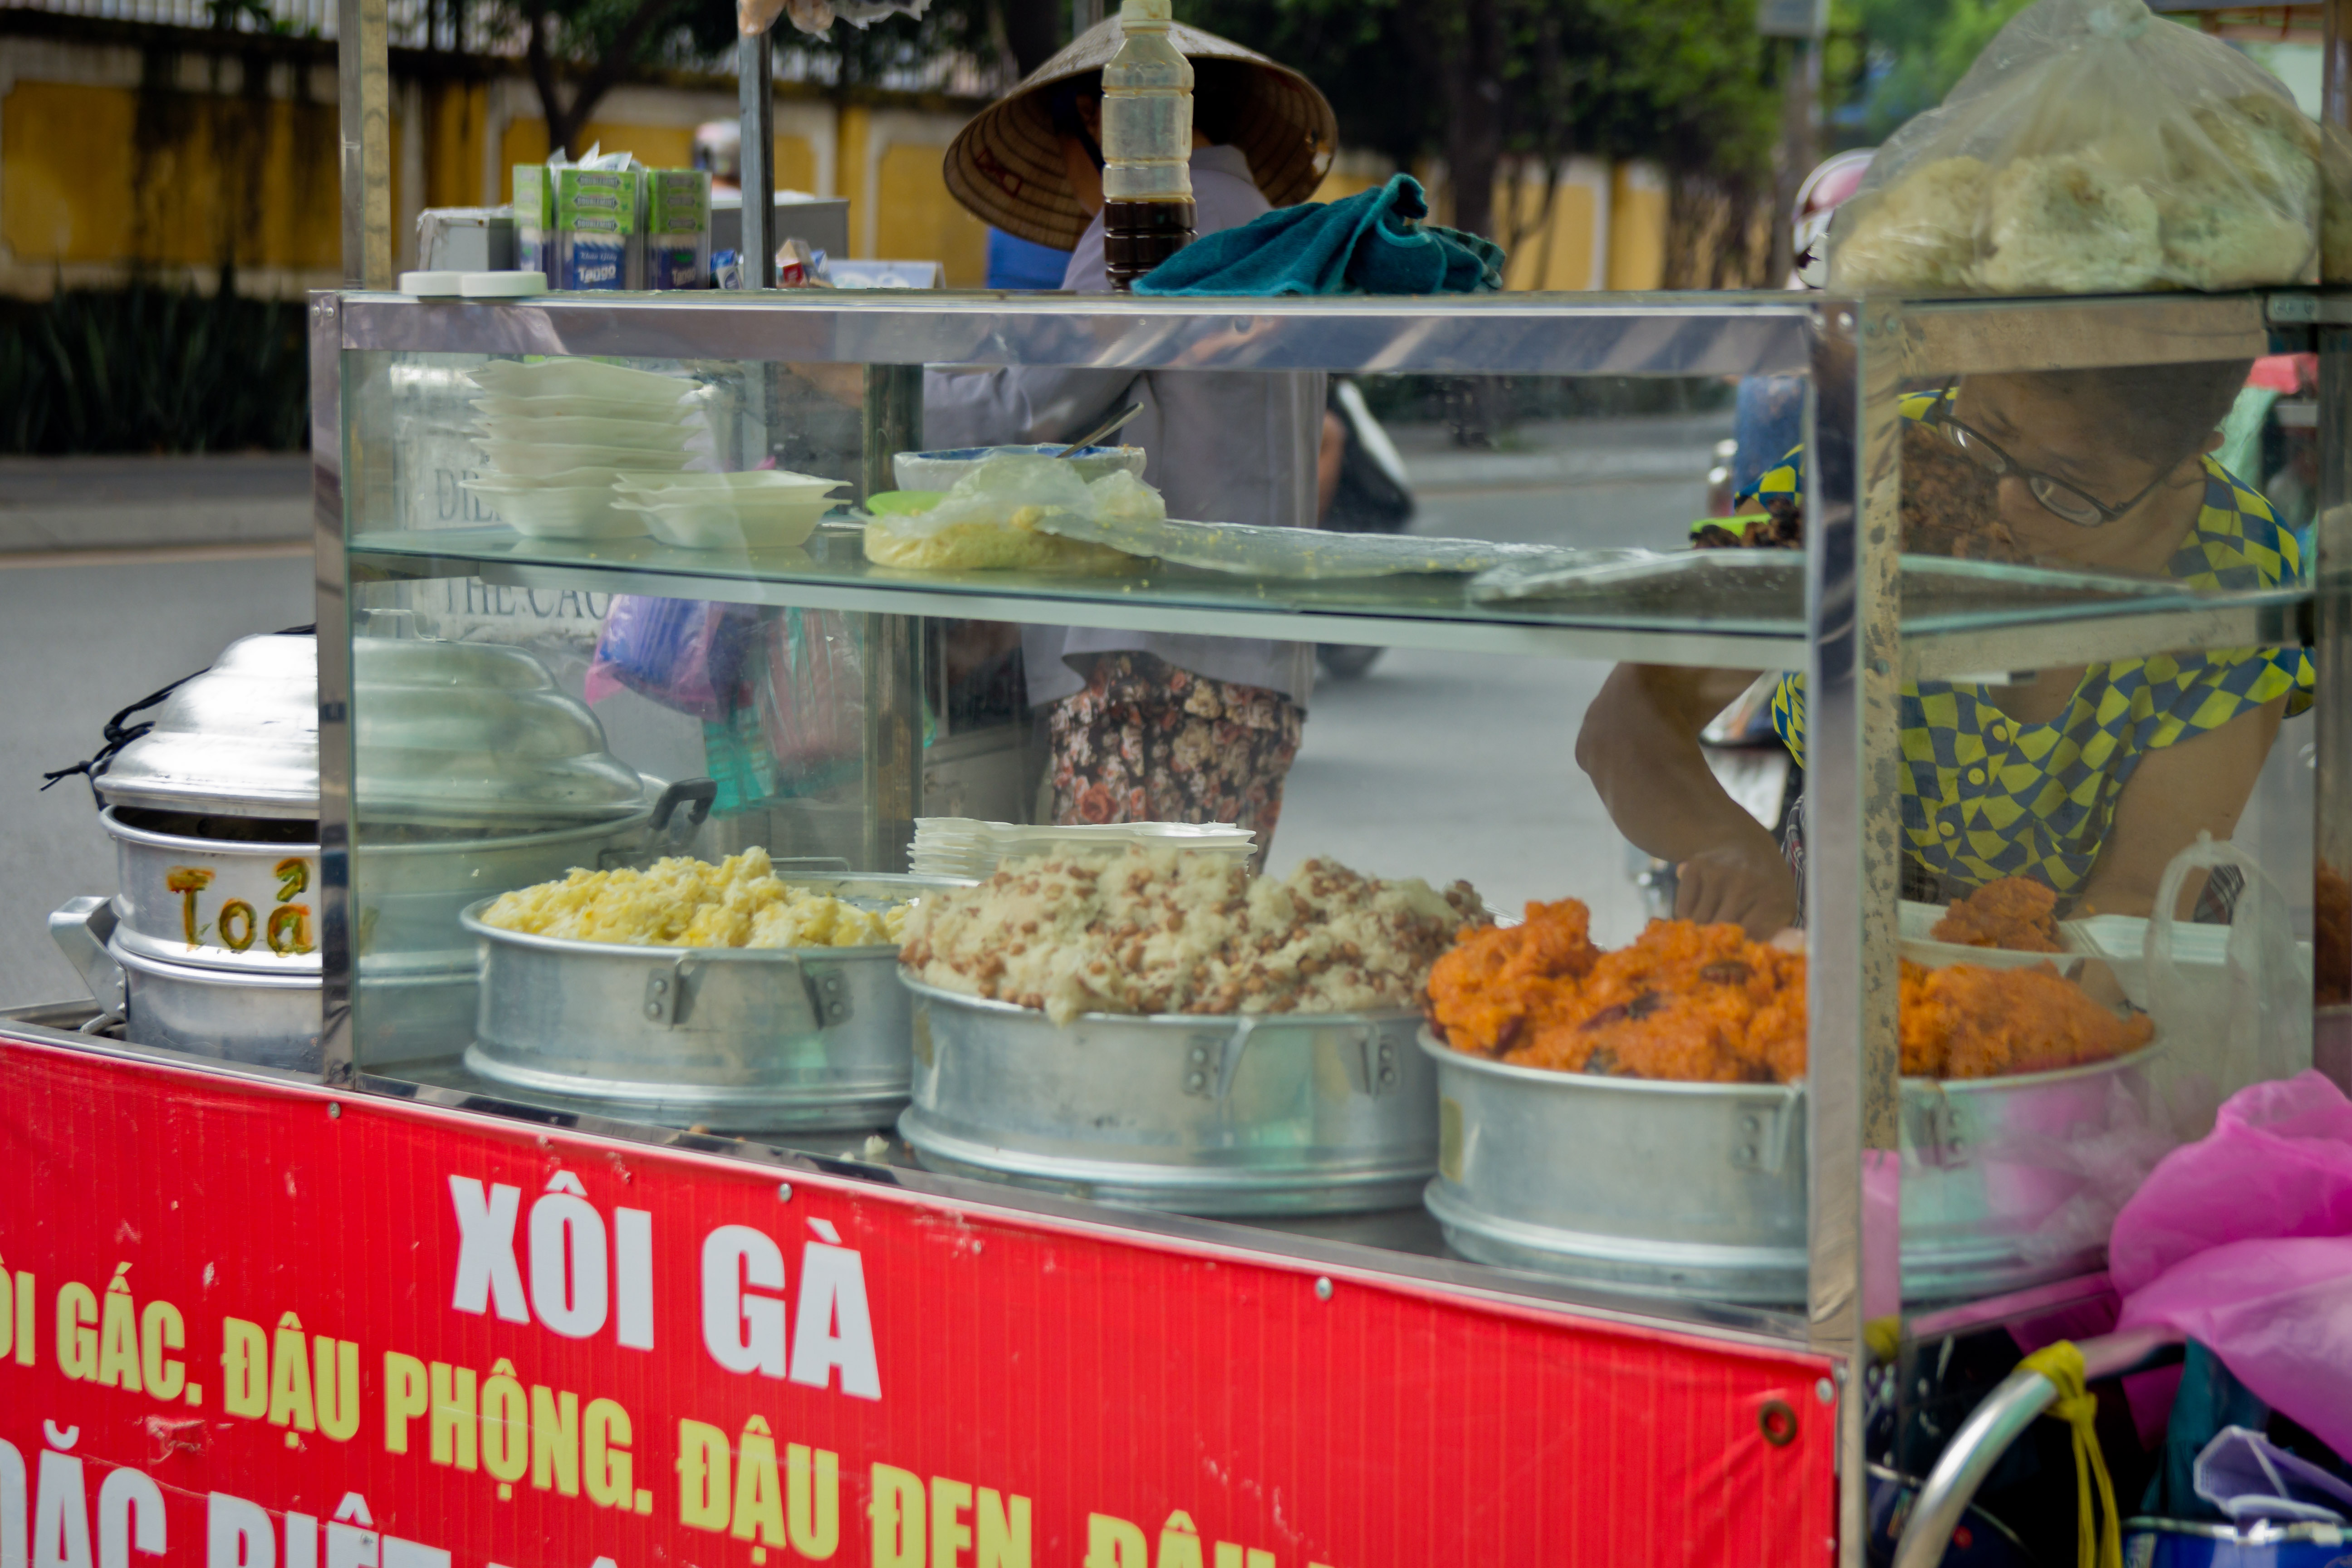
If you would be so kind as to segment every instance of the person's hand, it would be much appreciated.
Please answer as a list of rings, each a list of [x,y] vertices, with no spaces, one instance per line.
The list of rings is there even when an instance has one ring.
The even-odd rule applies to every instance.
[[[1704,923],[1738,923],[1753,940],[1769,941],[1793,923],[1799,910],[1794,874],[1766,835],[1755,841],[1717,847],[1700,852],[1677,865],[1676,917]]]
[[[1340,478],[1348,438],[1346,427],[1336,413],[1327,408],[1323,415],[1317,467],[1318,478],[1317,515],[1318,521],[1329,512]]]
[[[862,407],[865,401],[866,380],[866,366],[856,363],[793,362],[784,367],[813,387],[823,396],[837,404],[853,408]]]

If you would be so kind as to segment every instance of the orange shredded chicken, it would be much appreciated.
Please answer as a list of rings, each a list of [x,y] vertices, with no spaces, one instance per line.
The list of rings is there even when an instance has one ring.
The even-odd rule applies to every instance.
[[[1964,900],[1954,901],[1930,933],[1935,942],[2023,952],[2055,952],[2062,951],[2054,913],[2057,894],[2046,885],[2025,877],[2007,877],[1984,885]]]
[[[2315,1000],[2324,1006],[2352,1002],[2352,880],[2332,865],[2323,861],[2316,866],[2315,911]]]
[[[1904,1074],[1945,1079],[1976,1079],[2042,1071],[2100,1061],[2139,1048],[2152,1038],[2153,1022],[2144,1015],[2120,1018],[2047,965],[1996,970],[1964,963],[1932,970],[1906,962],[1900,966],[1899,1024]]]
[[[1578,900],[1550,903],[1530,903],[1522,926],[1466,932],[1433,969],[1429,989],[1433,1026],[1456,1048],[1524,1066],[1685,1081],[1776,1081],[1802,1072],[1804,1042],[1803,957],[1754,942],[1735,924],[1702,926],[1687,921],[1653,921],[1635,944],[1604,954],[1589,941],[1589,911]]]
[[[1672,1081],[1790,1083],[1805,1073],[1806,963],[1802,955],[1749,941],[1738,926],[1654,920],[1631,946],[1605,952],[1591,943],[1588,910],[1580,900],[1528,904],[1523,925],[1466,929],[1431,970],[1427,1007],[1433,1030],[1453,1048],[1519,1066]],[[2117,1017],[2047,966],[1998,971],[1965,964],[1932,971],[1905,963],[1900,977],[1902,1068],[1906,1075],[1964,1079],[2036,1071],[2105,1059],[2146,1045],[2153,1029],[2147,1019]]]

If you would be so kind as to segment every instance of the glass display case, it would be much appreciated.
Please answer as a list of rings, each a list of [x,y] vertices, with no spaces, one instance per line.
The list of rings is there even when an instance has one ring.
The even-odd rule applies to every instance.
[[[1864,1461],[1916,1470],[1921,1352],[2097,1296],[2107,1226],[2141,1175],[2230,1089],[2311,1064],[2313,960],[2330,1000],[2328,875],[2347,863],[2343,356],[2336,299],[2311,294],[1936,302],[1794,294],[1198,301],[809,293],[455,304],[358,293],[314,298],[326,1075],[333,1083],[761,1159],[823,1158],[831,1171],[1274,1251],[1342,1242],[1401,1278],[1825,1351],[1838,1359],[1846,1539],[1860,1538]],[[748,951],[522,940],[481,920],[493,896],[586,869],[764,849],[782,876],[871,911],[944,885],[909,872],[918,818],[1037,819],[1052,739],[1025,698],[1004,626],[1431,651],[1487,661],[1456,665],[1467,710],[1438,735],[1383,731],[1378,679],[1344,690],[1360,832],[1343,843],[1291,801],[1265,870],[1327,855],[1364,873],[1452,881],[1448,856],[1475,861],[1496,915],[1531,900],[1581,900],[1599,949],[1634,943],[1644,911],[1626,865],[1683,860],[1685,910],[1763,919],[1738,868],[1693,852],[1672,798],[1702,757],[1761,834],[1801,845],[1789,973],[1748,949],[1696,973],[1755,1005],[1676,1082],[1649,1015],[1705,1032],[1665,982],[1574,1026],[1619,1029],[1605,1058],[1563,1033],[1534,1060],[1515,1021],[1493,1051],[1422,1033],[1412,1014],[1077,1019],[903,979],[890,944]],[[892,459],[919,449],[943,366],[1093,378],[1054,430],[1008,418],[1003,441],[1076,436],[1144,379],[1289,377],[1319,407],[1327,376],[1376,387],[1502,376],[1558,387],[1801,377],[1806,452],[1763,489],[1802,508],[1801,547],[1691,550],[1688,518],[1630,521],[1606,483],[1515,493],[1525,453],[1492,452],[1483,546],[1451,557],[1416,546],[1433,521],[1355,558],[1210,539],[1085,570],[918,570],[868,560],[866,502],[904,490]],[[577,459],[481,445],[503,413],[486,364],[598,361],[667,378],[658,418],[566,384],[566,444],[605,447],[601,469],[807,473],[839,484],[796,543],[709,533],[590,497],[583,515],[494,477]],[[2198,447],[2249,360],[2316,348],[2322,363],[2319,538],[2284,527]],[[2010,876],[2058,893],[1964,942],[1941,907]],[[1957,538],[1925,486],[1939,472],[1998,525]],[[1773,763],[1761,805],[1742,795],[1739,738]],[[2164,874],[2201,829],[2241,852]],[[1511,808],[1575,792],[1615,818]],[[1801,788],[1787,787],[1780,739],[1801,742]],[[1310,759],[1323,699],[1301,691]]]

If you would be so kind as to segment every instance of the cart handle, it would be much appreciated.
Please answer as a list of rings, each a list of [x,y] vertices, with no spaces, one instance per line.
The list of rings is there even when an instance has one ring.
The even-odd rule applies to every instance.
[[[1982,1482],[2011,1446],[2057,1399],[2056,1387],[2040,1373],[2021,1369],[2005,1379],[1970,1415],[1941,1455],[1911,1509],[1897,1546],[1894,1568],[1939,1568],[1955,1532]],[[2186,1340],[2178,1330],[2157,1325],[2078,1341],[2088,1381],[2137,1371]]]

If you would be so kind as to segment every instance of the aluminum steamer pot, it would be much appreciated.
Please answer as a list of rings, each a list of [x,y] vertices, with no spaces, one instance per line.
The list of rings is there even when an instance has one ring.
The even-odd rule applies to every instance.
[[[316,1074],[321,1066],[320,977],[314,965],[308,973],[264,963],[221,966],[168,963],[124,944],[112,901],[100,895],[73,899],[48,917],[50,935],[82,972],[102,1011],[124,1018],[123,1037],[131,1043],[199,1056]]]
[[[480,992],[474,1042],[464,1056],[468,1070],[497,1084],[667,1122],[738,1131],[864,1131],[887,1126],[908,1099],[910,1004],[897,982],[897,946],[788,949],[676,949],[564,940],[501,930],[481,923],[485,899],[459,917],[478,945]],[[898,900],[952,884],[937,879],[877,875],[849,878],[792,878],[793,883],[850,900]]]
[[[1060,1026],[1041,1011],[940,990],[899,973],[915,1003],[913,1100],[898,1127],[925,1167],[1114,1203],[1201,1215],[1287,1215],[1364,1211],[1409,1205],[1436,1165],[1435,1069],[1413,1047],[1416,1016],[1409,1013],[1118,1016],[1090,1014]]]
[[[355,1016],[360,1060],[371,1068],[449,1053],[472,1029],[477,1007],[475,945],[457,921],[461,910],[489,894],[560,878],[577,866],[601,867],[683,847],[715,789],[707,779],[660,786],[648,778],[641,809],[610,822],[495,837],[460,837],[443,833],[407,842],[364,843],[356,848],[361,995]],[[233,839],[164,831],[134,817],[192,824],[199,819],[114,806],[100,814],[118,851],[117,925],[108,941],[150,965],[233,972],[247,978],[306,977],[313,991],[311,1037],[318,1035],[317,844],[286,841],[315,827],[308,821],[247,825],[271,837]],[[246,1060],[244,1046],[231,1036],[214,1053]],[[88,977],[90,958],[83,942],[68,952]]]
[[[1454,1248],[1472,1259],[1561,1275],[1605,1289],[1694,1300],[1778,1305],[1806,1298],[1807,1157],[1804,1092],[1800,1086],[1691,1084],[1622,1079],[1512,1066],[1452,1050],[1423,1031],[1419,1045],[1438,1075],[1442,1159],[1423,1199]],[[2146,1068],[2160,1044],[2120,1058],[2058,1071],[1979,1080],[1902,1080],[1902,1270],[1905,1299],[1921,1301],[2001,1293],[2098,1268],[2114,1214],[2168,1143],[2147,1127]]]

